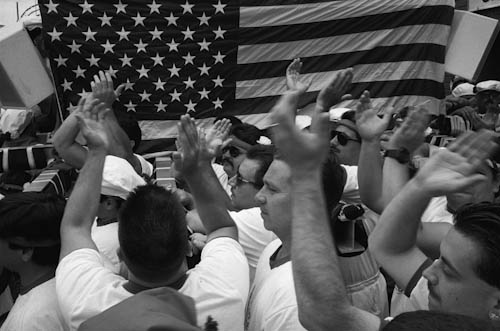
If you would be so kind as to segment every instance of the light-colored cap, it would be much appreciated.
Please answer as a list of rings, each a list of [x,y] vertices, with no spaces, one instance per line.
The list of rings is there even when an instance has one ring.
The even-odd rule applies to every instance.
[[[351,110],[350,108],[331,108],[329,112],[330,117],[330,121],[339,121],[344,113]]]
[[[474,85],[469,83],[462,83],[455,87],[452,92],[452,95],[456,97],[472,96],[475,95],[474,89]]]
[[[312,120],[310,116],[306,115],[297,115],[295,119],[295,125],[301,130],[310,127]]]
[[[477,83],[476,88],[476,93],[479,93],[485,91],[493,91],[500,92],[500,81],[492,80],[487,80],[489,81],[485,81]]]
[[[108,155],[106,158],[103,171],[103,177],[101,189],[101,195],[114,196],[126,200],[130,192],[134,190],[137,187],[146,184],[145,180],[140,176],[136,172],[129,162],[124,159],[114,156]]]

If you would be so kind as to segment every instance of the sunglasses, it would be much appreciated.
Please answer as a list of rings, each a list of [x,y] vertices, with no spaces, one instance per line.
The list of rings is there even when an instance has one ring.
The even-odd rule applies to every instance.
[[[349,137],[348,135],[343,132],[336,131],[332,131],[330,135],[330,140],[335,139],[333,138],[337,137],[337,140],[340,145],[344,146],[350,141],[360,142],[360,140]]]
[[[230,156],[234,158],[235,158],[244,153],[246,153],[245,152],[241,150],[234,146],[227,146],[222,149],[222,154],[224,154],[227,152],[229,152]]]

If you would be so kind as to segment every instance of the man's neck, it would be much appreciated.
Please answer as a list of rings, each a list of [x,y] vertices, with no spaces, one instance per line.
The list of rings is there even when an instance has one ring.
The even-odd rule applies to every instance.
[[[147,288],[170,287],[174,284],[176,284],[186,277],[186,273],[188,269],[186,261],[181,266],[175,273],[170,275],[164,279],[156,281],[149,281],[136,277],[133,273],[129,271],[128,277],[129,281],[139,286],[140,287]]]
[[[43,266],[37,265],[33,263],[28,263],[21,268],[18,272],[20,277],[22,291],[27,292],[33,288],[50,279],[54,277],[56,268],[55,266]]]

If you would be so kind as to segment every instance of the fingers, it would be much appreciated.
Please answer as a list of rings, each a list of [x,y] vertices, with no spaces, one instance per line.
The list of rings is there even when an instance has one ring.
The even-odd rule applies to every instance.
[[[271,116],[274,121],[280,126],[289,130],[295,127],[295,119],[298,103],[300,93],[296,91],[289,91],[282,96],[275,105],[271,111]]]
[[[295,58],[287,68],[287,75],[296,75],[300,74],[301,69],[303,64],[300,59],[301,58]]]
[[[123,91],[126,85],[127,84],[120,84],[115,91],[115,94],[116,98],[119,98]]]
[[[488,130],[482,130],[478,132],[467,132],[463,134],[452,143],[448,149],[453,152],[454,152],[467,159],[467,161],[471,166],[471,172],[476,170],[498,147],[497,143],[495,141],[495,133]]]

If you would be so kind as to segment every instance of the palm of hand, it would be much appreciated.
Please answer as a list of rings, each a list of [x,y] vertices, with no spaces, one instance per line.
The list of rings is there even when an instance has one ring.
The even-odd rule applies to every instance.
[[[81,130],[83,135],[86,140],[89,147],[92,148],[109,148],[109,139],[106,133],[106,129],[103,123],[94,120],[88,119],[84,119],[84,125]]]
[[[382,119],[377,116],[377,112],[373,109],[366,109],[356,120],[356,124],[358,132],[363,139],[367,140],[372,139],[376,137],[380,137],[383,134],[387,127],[387,123]]]
[[[316,167],[327,157],[329,143],[327,139],[323,139],[317,134],[312,133],[296,132],[295,134],[291,134],[284,141],[278,142],[278,146],[283,157],[292,167],[296,164],[308,164],[312,167]]]
[[[428,161],[425,165],[417,174],[417,179],[420,180],[426,190],[435,194],[445,195],[444,194],[458,191],[466,187],[471,184],[469,176],[470,176],[474,169],[473,165],[468,162],[467,159],[460,155],[447,150],[442,150]]]

